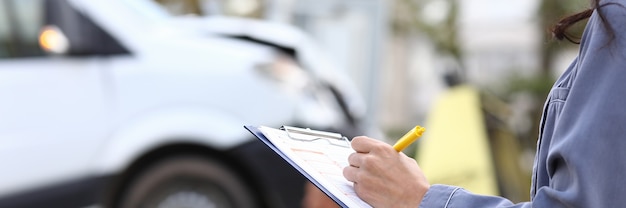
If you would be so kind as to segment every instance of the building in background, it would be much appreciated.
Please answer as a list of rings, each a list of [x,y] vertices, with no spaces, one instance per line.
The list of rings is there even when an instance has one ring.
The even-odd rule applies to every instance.
[[[447,73],[455,72],[461,74],[465,81],[486,88],[494,88],[506,83],[511,76],[525,76],[530,77],[538,72],[540,57],[539,49],[541,46],[542,34],[538,24],[539,19],[537,15],[538,0],[518,0],[508,1],[486,0],[438,1],[427,3],[414,14],[420,16],[412,17],[423,21],[427,24],[436,24],[443,21],[445,14],[451,12],[456,12],[455,36],[461,55],[458,61],[454,57],[441,52],[428,31],[414,31],[407,37],[397,36],[393,38],[404,40],[396,41],[391,47],[408,54],[402,55],[406,60],[396,59],[394,67],[407,67],[404,71],[396,69],[397,73],[404,73],[395,76],[407,79],[405,88],[410,88],[411,92],[402,92],[406,95],[413,95],[410,100],[396,100],[410,103],[407,109],[399,110],[390,104],[385,110],[389,112],[397,112],[387,122],[396,122],[392,119],[404,117],[404,121],[420,121],[425,117],[437,95],[446,88],[444,77]],[[457,11],[451,11],[452,6],[443,2],[457,3]],[[388,92],[397,92],[390,88]]]
[[[269,13],[265,15],[268,19],[295,25],[310,33],[329,53],[329,57],[340,66],[340,70],[346,70],[355,82],[366,100],[368,115],[367,121],[377,125],[381,96],[386,93],[381,90],[381,77],[384,73],[384,58],[386,54],[385,46],[388,35],[388,29],[389,1],[381,0],[348,0],[344,1],[328,0],[276,0],[267,2]]]
[[[460,1],[461,8],[460,17],[460,41],[466,55],[465,64],[468,79],[473,83],[483,85],[501,83],[502,79],[514,74],[520,76],[530,76],[537,73],[539,69],[539,50],[542,32],[539,27],[537,14],[538,0],[516,0],[508,1],[486,0],[470,0],[468,1]]]

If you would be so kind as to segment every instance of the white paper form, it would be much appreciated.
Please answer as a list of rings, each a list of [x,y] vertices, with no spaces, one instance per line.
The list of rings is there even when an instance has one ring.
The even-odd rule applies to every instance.
[[[304,173],[317,186],[336,201],[339,200],[338,204],[346,207],[355,208],[370,208],[370,206],[359,198],[354,191],[353,183],[345,179],[343,175],[343,168],[349,165],[347,160],[349,155],[354,152],[347,141],[330,141],[323,139],[318,139],[314,136],[299,134],[289,134],[285,131],[273,128],[262,126],[258,128],[275,147],[291,160],[290,164],[299,166]]]

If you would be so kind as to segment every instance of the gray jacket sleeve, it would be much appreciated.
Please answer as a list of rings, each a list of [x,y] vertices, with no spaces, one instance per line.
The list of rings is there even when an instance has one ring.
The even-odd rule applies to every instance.
[[[532,207],[529,202],[517,204],[514,204],[508,200],[502,197],[481,195],[473,194],[459,187],[444,185],[432,185],[431,187],[424,197],[420,205],[420,208],[467,208],[496,207]]]
[[[626,9],[624,0],[604,0],[600,9],[606,19],[604,23],[596,13],[590,19],[581,42],[579,56],[554,86],[545,105],[535,164],[530,202],[515,204],[501,197],[476,195],[457,187],[442,185],[433,185],[424,197],[420,206],[424,208],[493,207],[623,207],[626,203],[626,130]]]

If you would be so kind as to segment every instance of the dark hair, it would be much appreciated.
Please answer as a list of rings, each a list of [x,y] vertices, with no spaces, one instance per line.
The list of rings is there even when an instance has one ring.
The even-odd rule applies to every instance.
[[[600,7],[599,0],[591,0],[591,7],[585,10],[575,14],[563,18],[556,23],[551,29],[554,38],[561,40],[566,39],[571,42],[579,44],[579,42],[566,33],[567,29],[576,23],[582,20],[589,18],[592,14],[595,9]],[[599,14],[601,18],[604,23],[604,17],[600,14]]]

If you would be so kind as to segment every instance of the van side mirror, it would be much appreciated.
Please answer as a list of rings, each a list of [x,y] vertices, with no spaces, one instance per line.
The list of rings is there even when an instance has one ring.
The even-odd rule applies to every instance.
[[[120,45],[118,41],[97,25],[90,19],[79,11],[75,9],[69,4],[67,0],[46,0],[44,6],[45,15],[44,24],[46,27],[42,28],[42,34],[47,31],[57,31],[48,33],[54,37],[64,37],[67,41],[67,50],[49,51],[55,53],[59,53],[69,55],[104,55],[127,54],[128,52],[124,47]],[[42,40],[40,38],[40,45]]]

